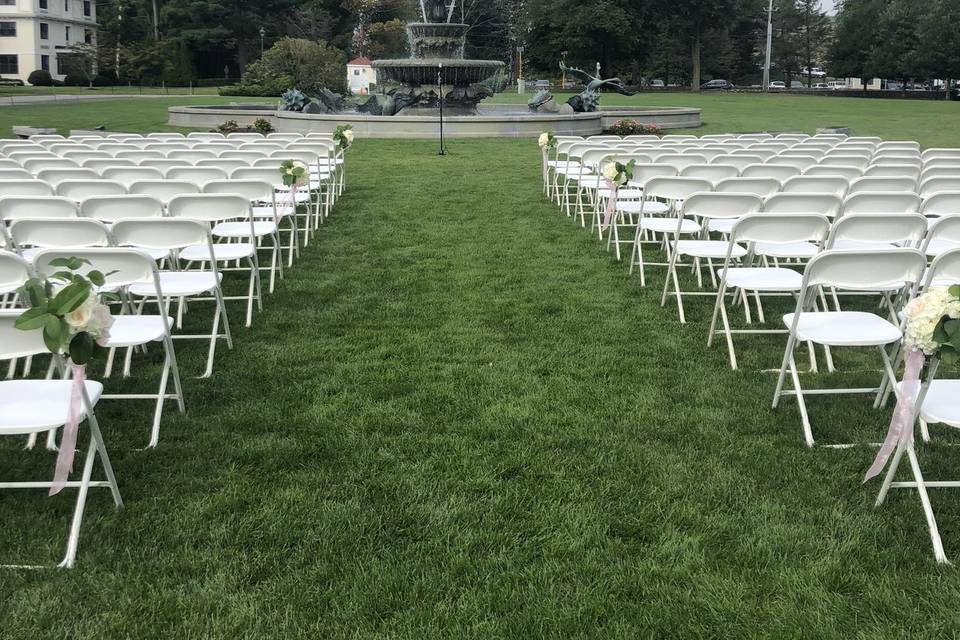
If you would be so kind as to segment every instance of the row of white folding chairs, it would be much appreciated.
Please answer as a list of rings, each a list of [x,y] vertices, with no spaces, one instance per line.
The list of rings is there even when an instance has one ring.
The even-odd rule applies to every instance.
[[[298,142],[285,145],[250,144],[233,147],[226,145],[209,145],[190,148],[173,145],[161,145],[142,147],[130,145],[112,145],[99,148],[39,149],[13,148],[5,150],[0,158],[20,162],[31,159],[47,158],[72,159],[79,161],[90,159],[127,158],[142,159],[148,158],[161,159],[168,158],[211,159],[230,156],[229,154],[244,153],[259,154],[264,157],[273,154],[297,152],[311,152],[321,157],[342,159],[335,147],[321,142],[303,143]]]
[[[25,141],[39,143],[73,141],[82,142],[104,140],[141,140],[145,139],[156,140],[250,140],[256,141],[267,140],[333,139],[331,134],[317,132],[301,133],[284,133],[276,132],[264,135],[256,132],[235,132],[226,134],[217,132],[191,132],[186,134],[174,132],[155,132],[146,134],[126,133],[82,134],[73,134],[69,136],[64,136],[57,134],[38,134],[30,136]]]

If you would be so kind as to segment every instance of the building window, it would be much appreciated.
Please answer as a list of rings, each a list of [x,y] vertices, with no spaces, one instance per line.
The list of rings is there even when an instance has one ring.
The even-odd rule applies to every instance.
[[[48,8],[48,0],[39,0],[39,8],[42,10],[47,10]]]
[[[93,33],[92,31],[87,29],[88,30],[84,30],[84,42],[87,44],[92,44],[93,40]]]
[[[70,8],[70,0],[64,0],[64,12],[69,12]]]
[[[40,23],[40,40],[49,40],[49,25],[46,23]]]
[[[16,22],[0,22],[0,37],[16,37]]]
[[[91,4],[90,0],[84,0],[83,5],[83,15],[86,17],[90,17],[92,11]]]
[[[16,0],[0,0],[0,6],[15,6]]]
[[[70,42],[70,26],[65,26],[65,40],[68,45]]]
[[[19,74],[18,63],[18,55],[0,55],[0,74]]]
[[[41,69],[45,71],[50,71],[50,64],[49,55],[41,55]]]

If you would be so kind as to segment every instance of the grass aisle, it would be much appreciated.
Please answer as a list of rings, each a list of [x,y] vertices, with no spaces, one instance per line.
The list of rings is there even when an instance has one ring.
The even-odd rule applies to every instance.
[[[857,489],[869,450],[805,450],[793,406],[769,410],[773,377],[756,371],[778,364],[782,342],[765,338],[743,343],[744,371],[729,372],[723,349],[704,349],[708,302],[691,302],[687,327],[658,305],[662,271],[651,270],[648,290],[540,197],[538,153],[531,141],[453,141],[449,158],[437,158],[430,142],[360,141],[351,153],[348,195],[248,331],[238,327],[234,352],[223,351],[213,381],[187,380],[188,414],[169,416],[157,451],[139,452],[147,433],[127,412],[105,407],[103,421],[127,506],[115,513],[102,493],[92,500],[74,572],[0,572],[0,638],[332,638],[945,637],[958,630],[959,575],[933,564],[918,503],[911,494],[896,495],[882,511],[872,509],[875,487]],[[65,500],[0,492],[0,560],[56,558],[69,511]],[[813,411],[814,421],[860,425],[875,438],[888,416],[847,401]],[[960,503],[951,493],[934,495],[949,553],[960,554]],[[14,443],[1,442],[0,460],[41,476],[53,464],[47,453],[20,454]],[[199,345],[179,346],[185,370],[199,371],[203,355]],[[930,471],[951,471],[949,452],[942,453]]]

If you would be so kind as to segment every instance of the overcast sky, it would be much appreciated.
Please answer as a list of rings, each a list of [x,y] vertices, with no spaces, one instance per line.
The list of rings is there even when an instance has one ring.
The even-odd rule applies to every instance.
[[[822,5],[823,9],[829,13],[834,13],[834,0],[822,0]]]

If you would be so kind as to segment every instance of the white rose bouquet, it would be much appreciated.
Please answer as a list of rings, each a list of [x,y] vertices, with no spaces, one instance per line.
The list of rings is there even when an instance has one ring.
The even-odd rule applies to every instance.
[[[333,140],[340,146],[341,150],[346,150],[351,146],[354,140],[354,133],[351,125],[340,125],[335,130],[333,134]]]
[[[33,277],[21,288],[21,295],[31,306],[16,319],[15,326],[22,330],[41,330],[45,344],[52,354],[68,356],[75,365],[84,366],[93,359],[109,338],[109,332],[114,320],[106,303],[119,298],[113,293],[99,293],[98,288],[104,286],[106,275],[92,268],[84,276],[77,272],[89,261],[73,257],[51,260],[51,266],[63,269],[45,278]]]
[[[556,147],[557,143],[556,138],[552,131],[548,131],[541,134],[538,140],[538,144],[541,149],[551,149]]]
[[[928,356],[938,355],[947,365],[960,361],[960,284],[950,287],[931,287],[928,291],[912,300],[906,307],[904,313],[906,321],[904,336],[905,346],[922,352]]]
[[[635,165],[635,160],[631,160],[626,164],[614,161],[604,164],[601,170],[601,175],[616,187],[621,187],[628,183],[633,177]]]
[[[300,161],[288,160],[281,163],[279,169],[282,179],[284,185],[288,187],[301,187],[306,185],[309,179],[309,173],[307,165]]]

